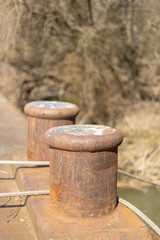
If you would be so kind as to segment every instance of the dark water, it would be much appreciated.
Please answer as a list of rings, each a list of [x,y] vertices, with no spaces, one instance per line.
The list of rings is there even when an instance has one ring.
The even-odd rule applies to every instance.
[[[127,188],[119,188],[118,191],[118,196],[128,201],[134,205],[139,209],[153,221],[156,225],[160,227],[160,188],[159,191],[155,188],[148,187],[144,187],[144,189],[142,190]]]

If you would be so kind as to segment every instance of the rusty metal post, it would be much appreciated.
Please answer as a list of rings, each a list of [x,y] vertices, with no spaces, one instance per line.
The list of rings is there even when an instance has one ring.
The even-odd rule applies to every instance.
[[[122,142],[123,138],[122,134],[118,131],[112,128],[106,126],[86,125],[73,125],[71,126],[66,126],[53,128],[48,130],[45,135],[46,142],[50,148],[49,161],[50,159],[50,192],[53,208],[60,213],[69,216],[92,217],[97,217],[111,213],[117,207],[117,147]]]
[[[69,103],[65,102],[51,101],[34,101],[36,102],[31,102],[25,105],[24,111],[28,116],[28,139],[27,154],[28,160],[35,161],[48,161],[47,154],[48,149],[44,141],[44,134],[47,129],[58,126],[74,124],[75,122],[75,118],[79,111],[78,107],[76,105]]]

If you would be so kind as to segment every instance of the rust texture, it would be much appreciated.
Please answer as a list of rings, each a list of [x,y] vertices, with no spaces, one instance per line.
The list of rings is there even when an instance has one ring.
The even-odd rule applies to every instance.
[[[111,128],[107,126],[89,125],[77,125],[75,126],[64,126],[62,129],[61,127],[54,129],[50,129],[46,134],[46,141],[49,146],[53,146],[54,148],[67,150],[72,151],[88,152],[92,152],[104,150],[111,149],[117,146],[122,142],[123,138],[122,134],[118,130]]]
[[[130,210],[122,204],[118,204],[116,208],[112,213],[112,214],[101,217],[70,217],[55,213],[55,210],[50,203],[49,196],[42,196],[40,197],[36,197],[29,199],[29,207],[33,222],[38,234],[39,240],[46,240],[50,239],[59,240],[159,240],[158,236],[157,236],[147,228],[143,222]]]
[[[78,107],[75,105],[70,103],[51,101],[35,101],[37,102],[32,102],[27,104],[24,109],[25,112],[28,116],[28,137],[27,154],[28,160],[39,161],[48,161],[47,156],[47,152],[48,150],[46,145],[44,142],[44,134],[47,129],[59,126],[66,125],[74,124],[75,122],[75,118],[79,111]]]
[[[41,224],[41,231],[39,235],[40,239],[50,239],[48,238],[63,240],[133,240],[131,239],[141,240],[158,239],[133,212],[121,204],[117,204],[117,161],[118,145],[122,142],[123,138],[122,134],[118,131],[112,128],[104,126],[88,125],[74,125],[70,126],[63,126],[48,130],[45,135],[46,141],[50,148],[49,156],[50,164],[50,202],[48,195],[45,199],[43,195],[39,200],[34,198],[30,203],[30,211],[35,213],[33,220],[36,228]]]
[[[53,129],[49,129],[45,135],[46,140],[50,147],[50,152],[49,156],[50,160],[50,193],[52,201],[52,204],[56,211],[61,212],[69,216],[94,217],[105,215],[111,213],[116,208],[117,204],[117,146],[121,143],[123,138],[120,132],[114,129],[105,126],[85,125],[77,125],[75,126],[70,126],[58,127]]]

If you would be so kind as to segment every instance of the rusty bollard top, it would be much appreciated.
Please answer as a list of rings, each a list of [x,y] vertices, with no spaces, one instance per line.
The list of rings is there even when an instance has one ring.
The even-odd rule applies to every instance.
[[[50,159],[50,192],[52,205],[57,211],[69,216],[96,217],[111,213],[117,205],[117,148],[123,139],[122,134],[118,131],[112,128],[106,126],[88,125],[67,125],[69,126],[58,127],[50,129],[45,133],[46,142],[50,148],[49,161]]]
[[[48,151],[47,153],[48,148],[44,142],[44,134],[46,130],[53,127],[74,124],[75,122],[75,118],[79,111],[79,108],[74,104],[66,102],[52,101],[35,101],[29,103],[25,105],[24,111],[28,116],[28,143],[27,154],[28,160],[39,161],[48,161],[47,157]]]
[[[27,115],[34,117],[44,118],[51,119],[64,119],[74,117],[78,114],[79,110],[79,108],[74,104],[66,102],[54,101],[35,101],[27,104],[25,106],[24,110]]]

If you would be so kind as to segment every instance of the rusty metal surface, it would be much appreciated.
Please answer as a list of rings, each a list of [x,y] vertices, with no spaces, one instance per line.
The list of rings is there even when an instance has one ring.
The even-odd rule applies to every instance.
[[[28,191],[41,190],[45,190],[49,189],[49,167],[33,166],[21,166],[13,165],[12,168],[12,173],[14,178],[16,178],[19,188],[22,191]],[[26,160],[26,156],[25,153],[21,153],[23,154],[14,154],[13,159],[15,160],[20,159],[25,161]]]
[[[147,228],[143,222],[131,211],[121,204],[120,203],[112,215],[104,216],[101,218],[87,218],[71,217],[67,217],[61,214],[56,214],[51,201],[50,196],[40,196],[36,197],[29,197],[27,201],[27,206],[36,231],[38,235],[38,239],[43,240],[53,239],[66,240],[96,240],[94,239],[103,240],[135,240],[158,240],[159,238]],[[46,168],[31,169],[31,173],[29,169],[21,169],[19,173],[19,183],[21,186],[21,190],[45,189],[49,187],[48,185],[49,173],[47,166]]]
[[[50,219],[54,222],[53,239],[102,239],[106,238],[121,239],[147,239],[149,233],[145,226],[134,214],[121,204],[117,204],[117,149],[123,138],[122,134],[118,131],[109,127],[90,125],[82,125],[76,126],[66,126],[58,127],[48,130],[45,136],[50,149],[49,153],[50,169],[50,202],[49,209],[45,207],[45,204],[39,204],[40,213],[35,211],[33,199],[31,206],[37,215],[37,219],[41,219],[44,217],[43,212],[49,212]]]
[[[94,217],[110,214],[117,206],[117,148],[123,138],[122,134],[118,131],[112,128],[106,126],[86,125],[72,125],[68,126],[58,127],[48,130],[45,136],[50,148],[49,154],[50,168],[50,192],[52,200],[52,204],[56,211],[60,211],[69,216]]]
[[[122,143],[123,137],[120,131],[117,130],[107,126],[89,125],[75,125],[73,126],[62,126],[54,128],[48,130],[45,134],[46,143],[50,146],[54,148],[72,151],[79,151],[92,152],[104,150],[111,149]]]
[[[49,149],[47,145],[44,140],[44,133],[50,128],[56,127],[57,126],[74,124],[75,120],[74,118],[70,119],[62,119],[56,120],[32,117],[28,117],[28,135],[27,154],[28,160],[37,161],[47,161]]]
[[[11,159],[13,153],[21,151],[25,151],[26,147],[25,148],[26,138],[26,120],[24,116],[14,107],[9,104],[5,98],[0,94],[0,159]],[[13,240],[17,239],[17,240],[21,239],[26,240],[37,240],[37,236],[34,229],[23,199],[16,197],[18,198],[12,198],[5,206],[1,206],[8,200],[6,198],[0,199],[0,240]],[[1,165],[0,172],[0,192],[4,192],[19,191],[15,179],[10,179],[12,176],[11,170],[9,166],[5,166]]]
[[[79,108],[74,104],[65,102],[49,101],[37,101],[33,102],[27,103],[24,109],[25,113],[30,116],[50,119],[68,119],[76,116],[79,112]]]
[[[111,215],[105,216],[101,218],[82,218],[66,217],[62,215],[55,214],[55,212],[50,201],[50,196],[44,196],[42,197],[34,197],[29,199],[30,212],[32,215],[32,219],[40,240],[56,239],[61,240],[113,240],[149,240],[153,239],[158,240],[159,238],[148,229],[135,214],[128,209],[124,205],[119,204],[115,211]]]
[[[0,199],[0,206],[1,204],[0,211],[0,240],[15,240],[15,239],[19,240],[21,239],[26,240],[30,239],[31,240],[36,240],[38,239],[36,233],[29,215],[25,205],[25,199],[23,198],[18,197],[14,198],[11,198],[9,202],[4,206],[1,206],[9,199],[7,198]],[[15,180],[11,180],[7,179],[11,176],[10,168],[8,167],[1,167],[0,174],[0,192],[10,192],[14,191],[15,192],[19,191]]]
[[[105,217],[99,218],[89,218],[67,217],[55,213],[55,209],[53,209],[51,199],[50,201],[50,196],[40,196],[36,197],[29,197],[27,201],[27,206],[32,220],[35,228],[38,235],[38,239],[43,240],[53,239],[70,240],[81,240],[79,239],[88,240],[92,240],[96,239],[101,240],[107,240],[111,239],[118,240],[145,240],[158,240],[159,238],[149,230],[141,220],[132,212],[124,206],[120,204],[113,213],[114,214]],[[19,185],[21,185],[21,190],[47,189],[49,184],[48,185],[49,174],[48,167],[40,169],[32,169],[32,172],[28,169],[21,169],[19,173]]]
[[[28,160],[39,161],[47,161],[48,152],[49,150],[47,145],[44,140],[44,133],[49,129],[54,127],[66,125],[70,125],[75,123],[75,118],[79,111],[78,107],[75,105],[70,103],[50,101],[35,101],[37,102],[32,102],[27,104],[24,109],[26,114],[28,115],[28,139],[27,154]]]
[[[84,217],[89,216],[99,216],[107,214],[113,211],[117,204],[117,186],[116,188],[117,180],[117,150],[116,148],[109,151],[97,152],[92,153],[84,152],[71,152],[67,151],[57,150],[50,149],[50,193],[53,200],[53,205],[56,211],[64,212],[63,214],[75,216],[80,216]]]

